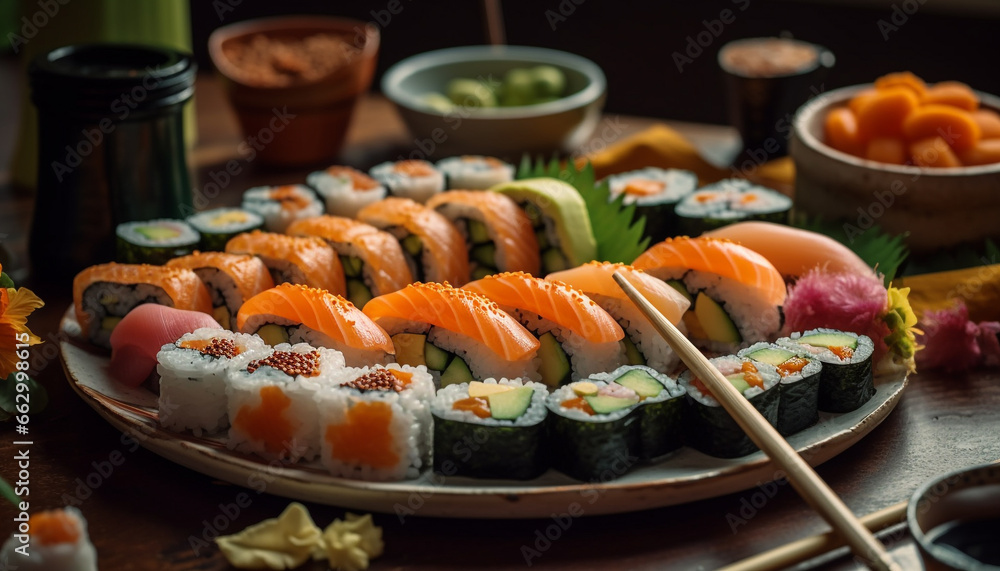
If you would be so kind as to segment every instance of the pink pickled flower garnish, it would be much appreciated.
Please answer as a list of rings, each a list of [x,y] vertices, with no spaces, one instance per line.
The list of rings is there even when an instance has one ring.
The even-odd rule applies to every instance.
[[[990,367],[996,367],[1000,366],[1000,337],[1000,323],[994,321],[992,322],[983,322],[979,324],[978,339],[979,346],[981,353],[983,365]]]
[[[974,368],[980,360],[982,353],[979,342],[980,327],[969,320],[968,309],[964,303],[960,302],[950,308],[941,310],[927,310],[920,323],[925,334],[917,339],[926,347],[916,354],[917,363],[920,368],[940,368],[952,372],[964,371]]]
[[[843,273],[832,273],[814,268],[801,277],[789,290],[783,309],[785,317],[784,334],[818,328],[829,328],[852,332],[870,337],[874,344],[874,362],[878,362],[889,351],[884,339],[891,331],[882,319],[887,309],[888,295],[881,278],[873,273],[869,276]]]

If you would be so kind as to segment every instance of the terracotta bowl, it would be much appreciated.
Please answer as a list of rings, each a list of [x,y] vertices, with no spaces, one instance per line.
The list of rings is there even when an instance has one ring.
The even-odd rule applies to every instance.
[[[496,156],[517,162],[525,152],[547,154],[557,151],[570,152],[578,150],[588,139],[600,120],[606,93],[606,79],[599,66],[585,58],[562,51],[524,46],[465,46],[427,52],[402,60],[391,67],[382,78],[382,90],[397,106],[413,138],[414,158],[440,158],[458,154],[483,154]],[[460,77],[503,78],[504,74],[513,68],[543,65],[558,67],[566,77],[566,96],[553,101],[518,107],[460,108],[447,112],[430,109],[421,98],[431,92],[444,92],[449,80]]]
[[[798,211],[841,222],[848,240],[874,224],[893,234],[908,233],[907,243],[915,253],[924,253],[944,249],[966,243],[981,245],[984,239],[1000,237],[1000,199],[1000,164],[952,168],[926,168],[894,165],[865,160],[836,150],[823,143],[823,124],[826,113],[832,108],[845,105],[850,98],[871,84],[841,88],[818,96],[799,109],[794,119],[790,152],[795,164],[795,206]],[[1000,110],[1000,98],[979,92],[982,107]]]
[[[209,38],[209,52],[214,64],[224,80],[225,90],[236,112],[244,134],[262,163],[280,166],[300,166],[324,163],[333,160],[341,149],[357,99],[367,91],[373,78],[380,39],[378,28],[357,20],[310,15],[259,19],[228,25],[214,31]],[[227,46],[259,34],[281,39],[301,38],[323,33],[341,35],[347,43],[343,48],[347,63],[330,74],[312,82],[283,87],[261,86],[245,81],[241,72],[225,53]]]

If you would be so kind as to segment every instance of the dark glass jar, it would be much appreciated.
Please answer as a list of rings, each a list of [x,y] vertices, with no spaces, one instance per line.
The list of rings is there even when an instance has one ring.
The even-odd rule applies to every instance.
[[[92,44],[61,47],[34,59],[28,69],[32,98],[39,115],[39,154],[37,194],[29,247],[33,275],[39,279],[66,280],[88,265],[113,260],[115,225],[127,221],[182,217],[193,212],[183,130],[182,107],[193,96],[196,67],[189,55],[166,48],[116,44]]]

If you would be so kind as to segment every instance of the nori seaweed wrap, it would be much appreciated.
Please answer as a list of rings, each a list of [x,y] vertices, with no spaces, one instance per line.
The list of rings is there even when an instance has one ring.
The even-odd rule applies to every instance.
[[[201,234],[200,250],[205,251],[225,251],[225,246],[230,239],[238,234],[263,228],[264,218],[257,213],[239,208],[217,208],[198,213],[188,217],[187,222]]]
[[[116,227],[117,245],[117,261],[122,263],[162,265],[172,258],[191,254],[198,246],[200,238],[199,233],[183,220],[162,219],[156,220],[122,223]]]
[[[793,333],[790,337],[778,339],[777,344],[804,351],[813,356],[823,363],[819,388],[818,401],[819,410],[838,413],[849,412],[859,408],[874,396],[875,391],[873,379],[872,358],[874,347],[872,340],[864,335],[831,329],[815,329],[802,333]]]

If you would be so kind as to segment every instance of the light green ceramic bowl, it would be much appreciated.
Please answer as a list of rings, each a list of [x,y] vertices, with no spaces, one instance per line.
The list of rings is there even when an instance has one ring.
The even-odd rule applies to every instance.
[[[516,46],[467,46],[427,52],[403,60],[392,66],[382,78],[382,92],[397,105],[413,139],[413,158],[440,158],[461,154],[487,154],[517,161],[524,153],[547,154],[557,151],[572,152],[587,141],[600,119],[606,91],[606,79],[600,68],[588,59],[565,52],[541,48]],[[549,64],[561,70],[566,78],[566,96],[550,102],[517,107],[476,108],[459,107],[447,113],[428,108],[422,97],[431,92],[443,93],[450,79],[462,77],[500,81],[509,69]]]

